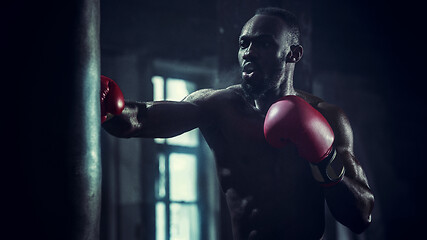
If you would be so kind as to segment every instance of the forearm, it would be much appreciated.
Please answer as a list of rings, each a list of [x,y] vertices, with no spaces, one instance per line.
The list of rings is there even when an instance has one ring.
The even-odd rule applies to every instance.
[[[102,126],[107,132],[114,136],[124,138],[128,138],[133,137],[136,133],[140,131],[142,126],[141,125],[142,120],[146,114],[147,110],[147,104],[139,102],[131,102],[125,101],[125,107],[121,114],[116,116],[109,117],[108,120],[103,123]]]
[[[346,168],[346,174],[341,182],[333,186],[324,188],[325,197],[329,208],[334,217],[340,222],[351,229],[353,231],[357,233],[363,232],[369,225],[371,221],[371,214],[374,203],[374,197],[368,185],[366,177],[360,165],[355,161],[350,161],[346,160],[344,164]],[[347,158],[353,158],[352,154],[348,154]]]
[[[191,103],[183,102],[160,101],[158,102],[149,102],[145,103],[137,102],[126,102],[125,107],[121,115],[115,116],[104,123],[103,128],[111,134],[117,137],[129,138],[130,137],[155,138],[166,138],[175,136],[198,127],[202,124],[202,115],[200,112],[199,107]]]

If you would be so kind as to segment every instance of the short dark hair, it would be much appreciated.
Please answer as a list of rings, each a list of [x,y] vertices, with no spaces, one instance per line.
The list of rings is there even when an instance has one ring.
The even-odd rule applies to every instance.
[[[281,19],[282,19],[289,28],[290,38],[291,36],[290,43],[293,45],[297,45],[301,44],[300,35],[300,29],[297,17],[294,14],[287,10],[281,8],[273,7],[264,7],[266,8],[261,8],[257,9],[255,15],[263,15],[279,17]]]

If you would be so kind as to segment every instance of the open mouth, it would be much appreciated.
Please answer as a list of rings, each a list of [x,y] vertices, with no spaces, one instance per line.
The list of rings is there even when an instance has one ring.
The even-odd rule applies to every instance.
[[[248,80],[252,78],[256,74],[260,71],[258,71],[258,67],[255,63],[251,62],[248,62],[244,64],[242,70],[242,76],[244,80]]]
[[[255,70],[256,72],[256,67],[254,63],[252,62],[247,62],[243,67],[242,72],[247,73],[245,74],[250,74],[254,72]]]

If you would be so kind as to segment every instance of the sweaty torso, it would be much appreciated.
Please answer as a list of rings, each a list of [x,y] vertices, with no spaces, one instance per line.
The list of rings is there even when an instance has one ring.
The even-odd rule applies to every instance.
[[[206,140],[213,151],[216,161],[219,181],[226,197],[232,222],[234,239],[319,239],[323,235],[324,225],[324,201],[321,189],[312,178],[308,162],[299,157],[294,146],[290,145],[282,149],[276,149],[267,144],[264,138],[263,131],[264,115],[245,99],[238,86],[234,86],[227,89],[213,91],[205,94],[209,99],[205,101],[202,108],[212,119],[209,124],[200,128]],[[311,102],[307,94],[306,100]]]

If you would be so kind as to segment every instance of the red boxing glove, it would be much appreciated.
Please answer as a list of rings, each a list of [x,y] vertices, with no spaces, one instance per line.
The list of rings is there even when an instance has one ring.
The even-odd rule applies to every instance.
[[[125,103],[124,102],[124,98],[122,93],[120,89],[116,83],[111,79],[102,75],[101,76],[101,90],[100,94],[101,100],[101,123],[105,122],[107,118],[107,114],[119,115],[123,111]]]
[[[298,150],[299,155],[310,162],[315,179],[325,185],[332,185],[340,181],[344,174],[344,168],[337,174],[330,166],[336,155],[335,149],[333,148],[334,134],[326,119],[315,109],[309,104],[301,98],[296,96],[290,95],[282,98],[271,106],[266,116],[264,124],[264,134],[268,143],[274,147],[278,148],[283,147],[289,142],[294,143]]]

